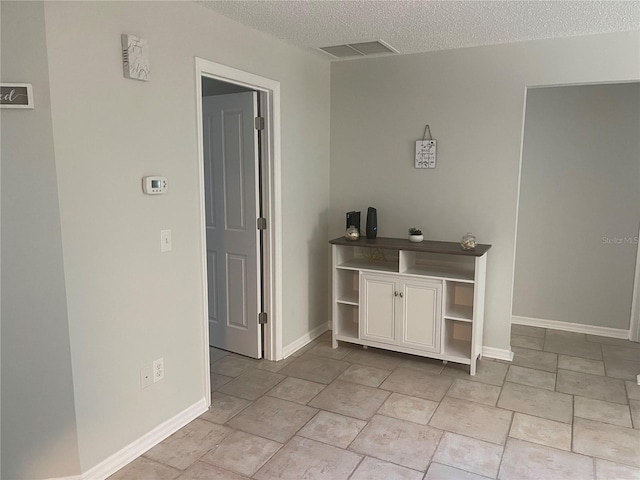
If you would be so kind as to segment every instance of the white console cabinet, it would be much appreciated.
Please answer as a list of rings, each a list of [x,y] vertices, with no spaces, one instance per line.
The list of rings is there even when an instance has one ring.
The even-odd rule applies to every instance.
[[[379,342],[432,352],[440,352],[440,337],[442,282],[398,275],[367,273],[360,275],[361,307],[359,318],[360,338],[374,342]]]
[[[353,242],[340,237],[331,241],[333,264],[333,348],[341,341],[392,350],[470,365],[470,374],[475,376],[476,360],[481,356],[483,324],[486,259],[490,245],[478,245],[474,251],[464,251],[458,243],[429,241],[414,243],[402,239],[380,238],[372,240],[362,239]]]

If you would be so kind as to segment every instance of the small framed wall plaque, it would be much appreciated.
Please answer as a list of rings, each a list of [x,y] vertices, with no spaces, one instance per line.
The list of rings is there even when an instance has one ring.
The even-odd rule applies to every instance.
[[[432,139],[428,140],[416,141],[415,168],[423,168],[432,169],[436,168],[436,141]]]
[[[436,169],[436,141],[432,137],[429,124],[428,123],[425,127],[422,140],[416,141],[415,154],[415,169]],[[427,133],[429,137],[427,140]]]
[[[0,108],[13,108],[34,109],[33,92],[32,85],[24,83],[0,83]]]

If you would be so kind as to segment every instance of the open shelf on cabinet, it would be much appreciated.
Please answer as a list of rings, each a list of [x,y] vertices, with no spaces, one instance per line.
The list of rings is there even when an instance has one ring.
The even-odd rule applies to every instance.
[[[335,331],[335,335],[336,339],[350,341],[358,338],[359,332],[358,324],[359,316],[359,309],[357,305],[343,304],[337,304],[337,317],[333,327]]]
[[[446,281],[444,318],[466,322],[471,322],[473,318],[474,285],[469,283],[465,283],[450,281]]]
[[[400,273],[411,275],[416,275],[428,277],[439,278],[447,280],[456,280],[460,281],[473,282],[473,277],[469,278],[468,274],[444,267],[435,266],[431,267],[424,266],[424,267],[419,266],[417,267],[411,267]]]
[[[463,322],[472,322],[473,308],[474,307],[468,306],[455,305],[455,306],[448,309],[444,317],[447,319],[455,320]]]
[[[393,262],[360,259],[355,260],[347,261],[337,265],[337,269],[362,270],[367,270],[389,272],[398,272],[398,264]]]
[[[398,272],[399,266],[399,253],[398,251],[381,248],[353,246],[336,246],[336,268],[340,269],[361,270],[368,270],[388,272]]]
[[[444,353],[449,357],[455,357],[451,359],[455,362],[457,358],[460,363],[468,363],[468,360],[470,360],[471,341],[457,340],[455,339],[446,344]]]
[[[457,280],[463,282],[474,282],[474,258],[464,256],[436,254],[428,252],[401,251],[399,261],[399,272],[404,274],[434,277],[447,280]]]
[[[351,305],[358,306],[359,302],[359,296],[358,292],[350,292],[346,294],[344,294],[337,299],[337,302],[343,304],[347,304]]]
[[[336,302],[341,303],[348,304],[357,306],[359,301],[359,273],[357,270],[343,269],[338,269],[336,272]]]
[[[470,322],[445,319],[445,322],[443,349],[443,353],[448,356],[462,358],[467,360],[471,358],[471,349],[472,327]]]

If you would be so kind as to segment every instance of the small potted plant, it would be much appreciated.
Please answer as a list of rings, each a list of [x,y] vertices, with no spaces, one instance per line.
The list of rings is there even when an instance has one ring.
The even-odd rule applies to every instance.
[[[410,228],[409,227],[408,233],[409,231],[409,236],[408,238],[410,242],[422,242],[424,238],[423,235],[422,230],[414,227]]]

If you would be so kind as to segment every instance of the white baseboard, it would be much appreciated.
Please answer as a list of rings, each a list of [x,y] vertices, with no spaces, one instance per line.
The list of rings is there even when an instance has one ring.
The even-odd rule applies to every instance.
[[[71,475],[73,476],[58,477],[54,477],[46,479],[47,480],[83,480],[83,477],[80,475]]]
[[[322,324],[317,327],[311,331],[286,346],[282,350],[283,358],[286,358],[318,337],[327,331],[328,329],[326,324]]]
[[[512,322],[513,324],[545,328],[580,333],[623,339],[629,339],[629,330],[597,326],[567,322],[519,316],[512,316]]]
[[[482,346],[482,356],[485,357],[502,360],[508,361],[512,361],[514,356],[513,352],[509,349],[501,349],[492,347]]]
[[[149,432],[87,471],[80,477],[76,477],[80,480],[101,480],[105,479],[129,463],[202,414],[207,411],[207,398],[203,398],[172,418],[164,422]]]

